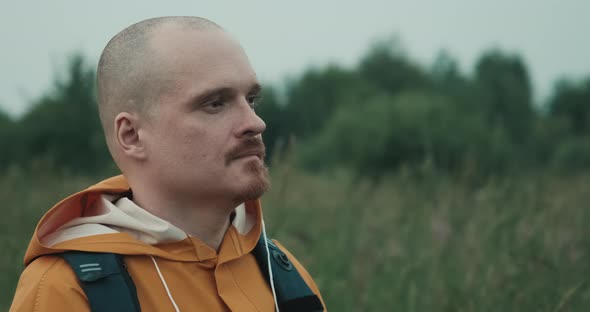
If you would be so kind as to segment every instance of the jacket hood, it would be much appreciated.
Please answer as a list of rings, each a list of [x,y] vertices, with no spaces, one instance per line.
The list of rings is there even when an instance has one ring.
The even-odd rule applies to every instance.
[[[124,176],[120,175],[99,183],[64,199],[48,211],[40,220],[31,239],[24,258],[25,266],[39,256],[71,250],[93,252],[108,252],[129,255],[148,255],[182,262],[201,261],[217,258],[217,262],[225,262],[250,252],[255,246],[262,230],[262,214],[259,200],[248,201],[235,208],[235,216],[220,248],[219,253],[197,238],[188,236],[185,232],[170,223],[151,214],[134,203],[127,197],[131,194],[131,190]]]

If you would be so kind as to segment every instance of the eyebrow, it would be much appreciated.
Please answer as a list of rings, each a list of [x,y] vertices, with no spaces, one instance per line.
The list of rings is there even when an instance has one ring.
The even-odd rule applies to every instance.
[[[250,88],[250,91],[247,93],[260,93],[262,90],[262,86],[258,83],[253,84]]]

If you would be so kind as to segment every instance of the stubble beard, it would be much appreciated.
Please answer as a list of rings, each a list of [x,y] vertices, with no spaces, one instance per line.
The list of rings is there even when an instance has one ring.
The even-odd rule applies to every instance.
[[[265,192],[269,190],[270,186],[270,179],[268,169],[262,161],[251,161],[246,163],[244,169],[247,174],[251,175],[250,180],[240,193],[236,194],[236,202],[241,203],[250,200],[254,200],[260,198]]]
[[[268,170],[264,163],[265,153],[265,147],[260,136],[245,139],[237,146],[230,151],[226,157],[226,166],[229,166],[236,158],[248,151],[260,153],[258,160],[247,161],[244,165],[243,169],[248,177],[246,184],[241,189],[241,191],[236,194],[234,198],[237,203],[242,203],[248,200],[254,200],[262,196],[270,187],[270,180]]]

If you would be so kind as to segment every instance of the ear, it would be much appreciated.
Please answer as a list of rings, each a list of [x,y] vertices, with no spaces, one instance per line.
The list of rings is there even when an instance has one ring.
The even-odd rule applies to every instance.
[[[135,159],[142,160],[146,158],[146,154],[144,142],[142,142],[140,134],[140,127],[139,119],[136,114],[132,114],[127,112],[121,112],[115,117],[114,124],[116,139],[116,141],[122,153],[127,156]]]

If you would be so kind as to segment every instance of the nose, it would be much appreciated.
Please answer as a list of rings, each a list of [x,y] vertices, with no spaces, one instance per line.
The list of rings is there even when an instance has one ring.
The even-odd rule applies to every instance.
[[[237,133],[237,137],[253,137],[258,135],[264,132],[266,128],[266,124],[256,113],[250,106],[248,102],[244,101],[245,105],[239,105],[243,108],[240,111],[240,124]]]

